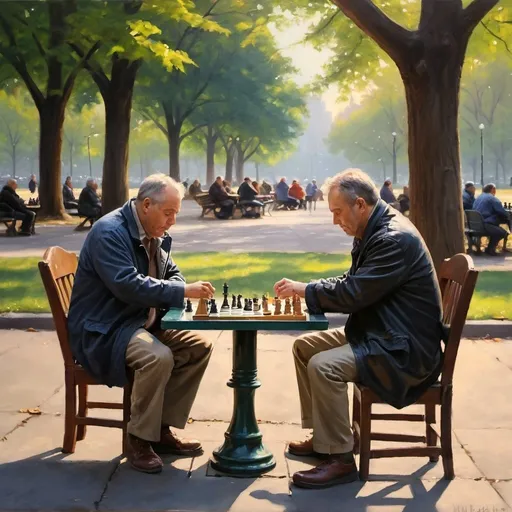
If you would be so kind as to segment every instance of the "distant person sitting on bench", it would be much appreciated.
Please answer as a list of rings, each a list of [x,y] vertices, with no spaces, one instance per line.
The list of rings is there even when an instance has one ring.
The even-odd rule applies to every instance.
[[[300,204],[298,200],[289,196],[289,187],[286,182],[286,178],[282,177],[279,183],[275,186],[276,198],[278,204],[283,205],[288,209],[298,208]]]
[[[299,208],[305,208],[305,198],[306,194],[303,187],[300,184],[297,180],[293,180],[292,182],[292,186],[290,188],[288,193],[290,197],[297,199],[299,202]]]
[[[254,186],[250,177],[246,177],[243,182],[240,186],[238,190],[238,194],[240,197],[240,204],[246,206],[250,207],[253,211],[250,216],[260,216],[261,212],[260,211],[263,206],[263,203],[257,199],[258,191],[256,187]]]
[[[66,209],[78,209],[78,202],[75,197],[71,177],[67,176],[62,190],[63,198],[64,205]]]
[[[200,182],[197,178],[190,186],[188,190],[188,194],[193,198],[198,194],[203,192],[202,191]]]
[[[215,181],[210,187],[209,194],[214,203],[221,208],[220,212],[216,213],[216,217],[220,219],[227,219],[233,215],[233,211],[235,203],[234,200],[229,197],[228,193],[224,187],[222,183],[223,181],[222,177],[218,176]]]
[[[485,253],[492,256],[497,256],[496,248],[500,240],[503,240],[503,252],[509,252],[506,248],[508,238],[508,234],[506,230],[499,225],[502,224],[510,224],[510,215],[504,208],[500,200],[496,196],[496,186],[492,183],[486,185],[483,189],[483,193],[477,197],[472,208],[481,214],[483,219],[485,230],[490,237],[490,241]]]
[[[0,203],[3,203],[10,207],[14,212],[14,219],[22,221],[21,229],[18,233],[25,236],[33,235],[36,216],[36,213],[26,207],[24,201],[16,192],[18,185],[16,179],[9,179],[0,193]]]
[[[101,209],[102,205],[99,196],[97,192],[98,186],[97,182],[93,178],[89,178],[86,183],[86,187],[83,188],[80,194],[78,202],[78,212],[81,216],[96,219],[101,218]]]

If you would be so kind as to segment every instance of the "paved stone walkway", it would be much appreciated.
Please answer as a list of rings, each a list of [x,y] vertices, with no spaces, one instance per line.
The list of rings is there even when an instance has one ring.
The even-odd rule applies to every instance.
[[[512,411],[508,394],[512,386],[512,342],[463,341],[455,374],[453,436],[456,479],[450,482],[442,480],[442,463],[432,464],[423,459],[380,459],[371,462],[371,480],[365,483],[359,482],[320,491],[306,491],[289,486],[292,472],[312,465],[316,460],[296,460],[286,455],[286,441],[305,435],[299,426],[300,414],[291,351],[294,334],[261,333],[259,343],[259,376],[263,386],[256,392],[256,410],[264,440],[277,459],[277,469],[260,479],[239,479],[216,475],[208,465],[209,454],[221,443],[231,415],[232,390],[225,386],[231,371],[231,332],[210,332],[216,347],[191,414],[193,419],[186,429],[187,435],[197,437],[204,443],[205,455],[192,459],[166,458],[164,472],[158,475],[147,475],[134,472],[120,456],[121,438],[119,430],[89,427],[86,439],[78,443],[75,455],[65,455],[60,452],[63,430],[63,365],[55,332],[0,331],[0,511],[36,510],[41,511],[159,511],[168,510],[207,511],[396,511],[506,511],[512,503]],[[91,390],[91,399],[121,399],[120,390],[100,387]],[[422,425],[394,423],[389,428],[422,432]],[[39,406],[43,414],[36,416],[18,411]]]
[[[259,219],[238,219],[222,221],[210,217],[203,219],[199,218],[200,210],[197,204],[191,201],[184,201],[177,225],[172,228],[170,232],[173,238],[173,249],[177,251],[200,252],[212,251],[255,252],[278,251],[293,252],[346,253],[351,251],[352,241],[339,227],[332,225],[332,218],[326,202],[318,202],[316,211],[311,213],[304,211],[278,211]],[[70,251],[80,251],[88,231],[76,233],[73,226],[46,226],[42,225],[37,228],[38,235],[33,237],[19,237],[9,238],[0,235],[0,256],[42,256],[46,248],[53,245],[58,245]],[[505,257],[491,258],[483,256],[475,257],[475,265],[481,269],[512,270],[512,253]]]

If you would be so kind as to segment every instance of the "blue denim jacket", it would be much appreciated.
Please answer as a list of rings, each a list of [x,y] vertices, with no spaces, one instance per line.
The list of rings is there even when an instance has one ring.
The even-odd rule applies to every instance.
[[[503,222],[508,222],[508,214],[504,208],[500,200],[490,193],[483,193],[477,197],[473,205],[473,209],[480,212],[483,218],[484,223],[498,225]]]
[[[148,277],[149,264],[148,255],[142,244],[129,201],[123,207],[108,214],[95,223],[88,236],[81,251],[73,288],[68,319],[69,338],[73,356],[87,371],[101,383],[111,386],[124,386],[126,381],[125,356],[127,345],[134,332],[145,324],[151,306],[164,311],[171,307],[183,307],[185,280],[170,256],[172,238],[168,236],[163,238],[160,248],[159,278]]]

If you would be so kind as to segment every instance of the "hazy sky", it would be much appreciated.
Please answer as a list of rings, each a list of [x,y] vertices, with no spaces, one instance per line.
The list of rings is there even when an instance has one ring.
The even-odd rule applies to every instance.
[[[273,31],[283,54],[292,59],[294,64],[298,68],[299,72],[296,78],[299,85],[303,85],[311,81],[315,75],[321,73],[323,64],[327,62],[330,56],[330,51],[324,51],[318,52],[310,45],[297,44],[303,39],[307,31],[308,23],[294,24],[293,26],[282,31]],[[336,103],[337,95],[336,88],[332,87],[322,96],[328,110],[334,115],[344,108],[344,104]]]

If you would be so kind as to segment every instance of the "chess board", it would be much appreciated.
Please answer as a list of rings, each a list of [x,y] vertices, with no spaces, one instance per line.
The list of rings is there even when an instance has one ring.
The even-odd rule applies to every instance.
[[[287,313],[284,312],[285,308],[285,301],[283,301],[280,313],[276,314],[276,305],[270,300],[267,307],[267,311],[263,311],[263,305],[259,304],[260,309],[256,311],[252,310],[245,310],[242,308],[233,308],[225,309],[219,308],[217,313],[211,313],[207,305],[207,301],[201,298],[197,305],[192,320],[277,320],[290,321],[307,320],[307,314],[303,311],[301,303],[300,314],[292,310]],[[200,302],[201,300],[205,301],[202,308]]]

